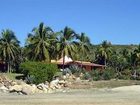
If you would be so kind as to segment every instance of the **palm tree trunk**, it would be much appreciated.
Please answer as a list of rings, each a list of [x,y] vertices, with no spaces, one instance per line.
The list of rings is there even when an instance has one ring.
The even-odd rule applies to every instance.
[[[63,70],[64,72],[64,68],[65,60],[65,53],[63,49]]]
[[[10,65],[9,67],[10,64],[8,60],[7,67],[7,71],[9,74],[10,70]]]
[[[83,66],[83,57],[84,53],[83,52],[85,51],[82,51],[82,56],[81,65],[81,69]]]
[[[10,73],[11,73],[11,63],[10,59],[7,63],[7,72]]]
[[[136,60],[134,63],[134,74],[133,74],[135,81],[137,76],[136,66],[137,68],[136,64]]]
[[[106,57],[104,60],[105,70],[106,68]]]

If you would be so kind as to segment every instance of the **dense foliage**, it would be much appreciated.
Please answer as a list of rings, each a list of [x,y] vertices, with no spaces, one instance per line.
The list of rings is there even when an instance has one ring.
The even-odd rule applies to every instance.
[[[56,73],[58,70],[57,66],[54,64],[48,64],[40,62],[23,62],[25,63],[21,63],[20,68],[23,74],[25,75],[27,82],[31,83],[35,83],[36,84],[41,83],[47,81],[51,82],[50,81],[54,78],[53,77]]]
[[[21,48],[19,45],[19,42],[16,37],[13,31],[9,30],[3,30],[0,35],[1,35],[0,40],[0,59],[9,67],[5,67],[2,69],[7,69],[10,73],[10,71],[15,69],[19,71],[19,67],[20,63],[28,61],[36,61],[49,63],[53,59],[60,59],[60,58],[65,56],[66,55],[70,57],[74,60],[80,60],[81,62],[81,67],[82,65],[82,61],[88,61],[100,64],[105,65],[105,71],[106,72],[102,73],[101,79],[119,78],[120,79],[139,79],[140,77],[140,45],[112,45],[111,42],[105,41],[98,45],[95,45],[91,44],[89,39],[85,33],[77,33],[72,29],[68,27],[66,27],[58,32],[54,32],[49,26],[46,26],[42,23],[40,23],[38,27],[33,28],[33,29],[27,37],[26,41],[25,46]],[[97,75],[101,72],[98,71],[93,71],[92,76]],[[84,77],[88,76],[87,72]],[[26,64],[30,66],[30,63]],[[41,66],[45,66],[42,63]],[[99,80],[96,77],[95,80]],[[63,58],[63,63],[65,62]],[[39,64],[37,67],[39,68]],[[41,70],[38,70],[39,71],[35,71],[38,72]],[[48,68],[46,69],[49,69],[49,65]]]

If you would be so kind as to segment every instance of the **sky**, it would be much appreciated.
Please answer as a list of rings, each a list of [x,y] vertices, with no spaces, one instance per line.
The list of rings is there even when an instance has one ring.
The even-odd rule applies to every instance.
[[[0,32],[4,29],[10,29],[14,31],[18,39],[21,43],[22,47],[23,46],[27,37],[28,33],[30,33],[31,32],[33,28],[38,26],[40,22],[44,22],[45,24],[46,25],[51,27],[54,31],[58,31],[62,30],[66,26],[68,26],[78,33],[84,32],[90,39],[93,44],[99,44],[104,40],[110,41],[113,44],[139,44],[140,42],[140,0],[0,0]]]

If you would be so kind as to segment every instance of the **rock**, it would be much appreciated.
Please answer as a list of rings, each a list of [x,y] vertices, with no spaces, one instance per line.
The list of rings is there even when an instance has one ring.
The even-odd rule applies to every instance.
[[[65,75],[63,75],[62,79],[65,80],[67,79],[67,76]]]
[[[78,77],[77,76],[76,81],[81,81],[80,77]]]
[[[3,86],[0,87],[0,91],[4,92],[8,92],[9,91],[8,88],[3,85]]]
[[[39,88],[35,85],[34,84],[30,85],[26,84],[21,84],[23,85],[18,85],[10,86],[9,91],[11,92],[15,92],[20,93],[21,92],[23,94],[27,95],[37,93],[47,93],[48,91],[46,87],[45,88],[45,84],[42,89],[37,89]]]
[[[22,86],[20,85],[13,85],[15,86],[10,86],[9,89],[10,92],[20,92],[22,90]]]
[[[77,78],[75,76],[71,74],[68,78],[70,80],[75,80]]]
[[[11,81],[5,81],[3,82],[5,87],[9,88],[11,85]]]
[[[20,80],[16,80],[16,83],[19,85],[26,85],[26,83],[24,81]]]
[[[74,82],[66,81],[66,86],[64,87],[71,87],[71,86],[73,83]]]
[[[53,89],[58,89],[62,87],[59,85],[59,79],[57,79],[50,82],[50,88]]]
[[[42,83],[38,85],[37,84],[37,88],[41,90],[48,89],[50,87],[46,84]]]
[[[46,80],[44,84],[48,86],[49,86],[49,82],[47,81]]]
[[[36,93],[44,93],[44,91],[37,88],[36,91]]]
[[[43,88],[42,83],[40,84],[38,84],[37,87],[39,90],[43,90]]]
[[[61,84],[65,84],[65,80],[61,80],[57,83]]]
[[[69,78],[70,74],[68,73],[66,73],[66,78]]]
[[[0,83],[4,82],[4,81],[8,80],[5,76],[1,74],[0,77]]]
[[[59,83],[62,87],[67,87],[67,81],[65,80],[60,80]]]
[[[80,73],[79,77],[81,78],[79,79],[83,79],[84,75],[83,73]]]
[[[30,85],[32,86],[32,89],[33,93],[37,93],[38,91],[38,89],[36,85],[34,84]]]
[[[21,92],[26,95],[33,94],[37,92],[37,87],[34,85],[30,86],[32,85],[25,84],[27,85],[22,85],[22,89]]]
[[[11,82],[11,86],[18,85],[17,82],[13,81]]]

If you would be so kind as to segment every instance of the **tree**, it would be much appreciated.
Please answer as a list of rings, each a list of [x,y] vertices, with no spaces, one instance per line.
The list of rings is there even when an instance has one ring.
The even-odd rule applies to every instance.
[[[140,46],[139,44],[138,48],[135,49],[131,54],[131,60],[132,64],[134,67],[135,69],[137,67],[140,61]]]
[[[132,71],[133,78],[136,79],[137,78],[137,74],[138,68],[140,65],[140,44],[137,48],[136,47],[132,53],[131,51],[130,59],[130,63]]]
[[[82,57],[81,62],[81,67],[82,65],[83,57],[87,55],[88,55],[89,51],[90,53],[89,45],[90,47],[90,42],[89,38],[84,34],[86,33],[81,33],[81,35],[78,35],[77,38],[79,41],[77,44],[78,44],[78,51],[82,52],[81,55],[82,53],[81,59]]]
[[[59,38],[60,32],[57,32],[53,33],[50,37],[50,39],[54,39],[50,42],[50,44],[49,50],[50,56],[51,59],[55,59],[58,60],[59,58],[59,47],[58,49],[59,45]]]
[[[44,26],[44,23],[40,23],[39,25],[40,26],[35,28],[31,31],[33,32],[29,34],[27,39],[26,50],[28,57],[30,60],[41,61],[48,61],[49,63],[50,59],[49,50],[51,41],[54,40],[53,37],[50,36],[53,35],[53,32],[51,28],[46,26]]]
[[[61,31],[59,39],[59,42],[57,44],[57,49],[58,49],[61,56],[62,58],[63,56],[63,69],[64,69],[65,55],[72,57],[74,52],[75,52],[76,48],[76,43],[75,45],[74,39],[76,38],[76,34],[71,28],[65,27],[63,31]]]
[[[0,43],[0,50],[1,48],[0,52],[0,56],[3,61],[6,62],[7,66],[8,64],[8,72],[11,72],[11,66],[16,59],[16,58],[19,54],[20,51],[19,47],[20,49],[19,43],[20,43],[17,39],[13,31],[6,29],[8,30],[3,30],[1,34]]]
[[[111,47],[111,43],[106,41],[103,41],[99,48],[98,47],[97,54],[97,58],[101,60],[101,63],[103,60],[103,64],[106,66],[107,65],[107,61],[109,58],[112,52]]]

